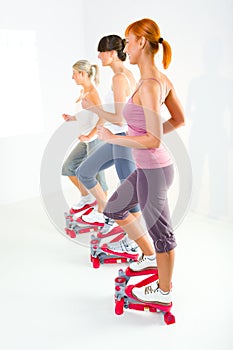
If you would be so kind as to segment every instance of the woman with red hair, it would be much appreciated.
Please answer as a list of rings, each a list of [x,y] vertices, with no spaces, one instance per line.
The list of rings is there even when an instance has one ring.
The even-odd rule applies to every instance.
[[[161,72],[156,66],[154,58],[161,45],[163,49],[163,65],[165,69],[169,66],[171,59],[171,48],[168,42],[161,37],[160,30],[157,24],[152,19],[142,19],[129,25],[126,30],[126,42],[125,51],[129,57],[130,63],[138,66],[141,76],[138,86],[123,109],[123,115],[128,125],[128,136],[115,135],[102,126],[98,127],[98,137],[106,142],[132,148],[132,152],[136,165],[136,169],[117,189],[108,202],[104,210],[104,215],[113,219],[122,227],[131,239],[135,240],[143,253],[139,261],[131,264],[130,268],[135,271],[158,267],[159,280],[152,283],[151,288],[142,287],[133,289],[134,296],[141,301],[168,304],[172,302],[171,291],[171,284],[174,262],[174,250],[176,243],[171,223],[167,197],[167,191],[172,183],[174,174],[173,163],[169,153],[162,143],[163,134],[170,132],[184,124],[184,112],[173,85],[166,75]],[[139,203],[150,237],[129,210]],[[160,112],[162,104],[166,106],[170,114],[170,119],[163,123]]]

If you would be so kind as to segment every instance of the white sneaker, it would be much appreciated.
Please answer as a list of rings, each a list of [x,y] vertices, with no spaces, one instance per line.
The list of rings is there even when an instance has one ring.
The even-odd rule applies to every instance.
[[[110,223],[106,223],[106,217],[105,220],[105,224],[103,228],[101,228],[101,233],[102,235],[106,235],[115,228],[119,226],[117,224],[116,222],[109,224]]]
[[[151,260],[146,256],[142,255],[139,259],[139,261],[131,263],[129,267],[130,267],[131,270],[136,271],[142,271],[148,269],[156,269],[157,267],[157,263],[156,259]]]
[[[148,302],[158,304],[166,305],[170,305],[172,301],[172,295],[171,291],[170,291],[166,293],[162,291],[159,287],[158,280],[154,282],[153,282],[149,285],[138,288],[139,287],[134,287],[132,290],[132,294],[139,300],[143,302]]]
[[[88,214],[86,216],[85,214],[81,216],[81,219],[88,224],[99,226],[104,226],[105,224],[105,219],[103,213],[98,212],[95,208]]]
[[[87,210],[92,207],[94,207],[97,203],[94,197],[89,195],[87,196],[82,196],[80,200],[77,204],[72,205],[71,210],[70,208],[70,213],[73,214],[80,213]]]
[[[108,217],[104,216],[105,218],[105,224],[109,226],[115,227],[117,225],[115,221],[112,219]]]
[[[107,243],[107,247],[112,251],[117,252],[133,252],[133,253],[137,252],[139,247],[138,246],[134,241],[129,239],[127,235],[125,235],[125,237],[119,241],[110,243]]]

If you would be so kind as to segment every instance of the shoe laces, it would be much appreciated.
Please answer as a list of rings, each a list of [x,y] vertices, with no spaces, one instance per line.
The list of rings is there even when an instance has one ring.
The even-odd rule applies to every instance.
[[[107,217],[104,215],[105,224],[111,226],[113,226],[115,222],[112,218]]]
[[[157,281],[156,283],[157,287],[155,288],[151,287],[153,286],[151,285],[145,287],[145,292],[144,290],[145,295],[148,294],[150,294],[158,292],[159,288],[159,285]]]
[[[146,260],[146,256],[145,258],[144,254],[142,254],[139,259],[137,263],[139,265]]]

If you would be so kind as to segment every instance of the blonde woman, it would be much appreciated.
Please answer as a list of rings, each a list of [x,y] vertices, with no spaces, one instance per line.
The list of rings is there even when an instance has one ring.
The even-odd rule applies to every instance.
[[[62,175],[68,177],[80,192],[81,196],[79,203],[72,205],[71,210],[72,213],[80,213],[96,204],[96,200],[80,182],[75,175],[75,171],[79,166],[102,142],[97,139],[96,132],[97,130],[96,125],[100,124],[100,120],[92,111],[82,110],[81,101],[86,95],[90,101],[95,105],[99,105],[101,102],[98,92],[95,86],[99,83],[99,66],[92,64],[87,60],[78,60],[73,66],[73,73],[72,77],[78,86],[79,85],[83,87],[76,102],[76,109],[81,111],[74,116],[63,114],[64,121],[73,121],[77,120],[77,124],[78,128],[82,125],[81,129],[85,129],[85,134],[80,134],[78,138],[79,142],[69,155],[65,161],[62,168]],[[104,171],[101,171],[96,174],[96,178],[100,185],[105,195],[108,189],[106,183]],[[79,207],[81,202],[81,208]]]

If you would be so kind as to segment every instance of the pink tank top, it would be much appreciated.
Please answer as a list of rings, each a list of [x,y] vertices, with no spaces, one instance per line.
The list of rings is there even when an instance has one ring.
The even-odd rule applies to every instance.
[[[172,160],[166,148],[161,144],[159,148],[141,149],[132,148],[132,154],[134,158],[137,168],[148,169],[161,168],[173,164]],[[123,115],[128,125],[128,136],[140,136],[146,134],[146,125],[144,112],[142,106],[136,105],[133,101],[133,97],[136,92],[139,88],[143,82],[143,80],[125,105],[123,111]],[[163,102],[162,91],[162,87],[160,82],[156,78],[151,78],[159,83],[161,90],[161,106]]]

